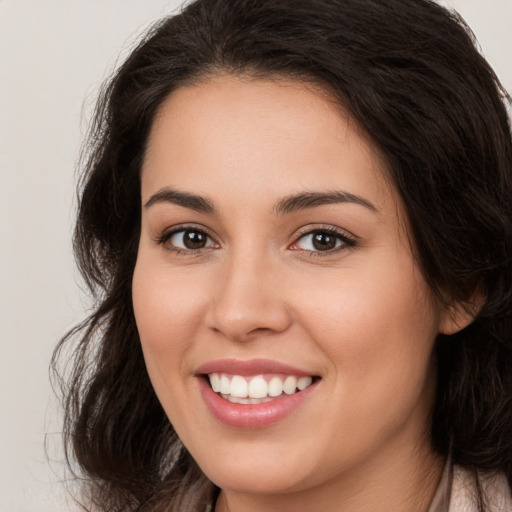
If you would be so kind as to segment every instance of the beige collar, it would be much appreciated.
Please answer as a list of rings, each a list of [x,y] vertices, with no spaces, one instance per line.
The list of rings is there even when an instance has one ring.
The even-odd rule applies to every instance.
[[[458,465],[452,465],[448,462],[445,467],[437,490],[428,512],[478,512],[477,486],[475,481],[476,475],[470,470]],[[487,507],[489,512],[512,512],[512,501],[511,492],[505,475],[501,473],[478,471],[478,480],[485,494]]]

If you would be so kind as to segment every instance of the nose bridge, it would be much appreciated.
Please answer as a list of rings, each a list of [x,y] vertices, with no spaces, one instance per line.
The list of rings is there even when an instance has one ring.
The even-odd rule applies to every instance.
[[[222,270],[216,277],[216,283],[211,304],[214,329],[222,332],[229,338],[242,341],[247,339],[256,332],[281,332],[286,329],[290,321],[283,292],[280,286],[279,272],[267,251],[261,249],[247,248],[234,251],[227,257]]]

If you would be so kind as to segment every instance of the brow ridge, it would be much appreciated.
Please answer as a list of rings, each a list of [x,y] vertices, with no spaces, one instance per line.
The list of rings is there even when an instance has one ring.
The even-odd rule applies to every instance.
[[[378,210],[369,200],[354,194],[344,191],[335,190],[324,192],[305,192],[292,195],[284,198],[279,201],[274,208],[275,214],[288,214],[300,210],[312,208],[323,205],[342,203],[350,203],[362,206],[374,212],[378,212]]]
[[[170,203],[185,207],[202,213],[213,214],[217,211],[212,201],[206,198],[193,194],[176,190],[169,187],[165,187],[153,194],[144,205],[146,209],[158,203]]]
[[[374,212],[378,211],[376,207],[368,200],[360,196],[344,191],[335,190],[324,192],[307,191],[285,197],[277,202],[273,209],[275,214],[289,214],[297,211],[330,204],[349,203],[360,205]],[[180,191],[168,187],[164,187],[151,196],[143,206],[147,208],[159,203],[170,203],[185,207],[202,213],[213,214],[217,211],[213,202],[207,198],[187,192]]]

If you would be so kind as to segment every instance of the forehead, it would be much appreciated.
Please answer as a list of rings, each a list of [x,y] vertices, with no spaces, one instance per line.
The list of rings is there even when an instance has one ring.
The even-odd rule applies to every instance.
[[[257,80],[244,77],[221,76],[177,89],[164,101],[153,123],[142,171],[142,193],[144,198],[161,187],[170,186],[209,196],[213,194],[246,200],[257,197],[278,196],[312,190],[345,189],[353,194],[371,196],[373,204],[394,203],[396,194],[386,178],[385,165],[377,150],[355,120],[323,90],[309,84],[287,80]]]

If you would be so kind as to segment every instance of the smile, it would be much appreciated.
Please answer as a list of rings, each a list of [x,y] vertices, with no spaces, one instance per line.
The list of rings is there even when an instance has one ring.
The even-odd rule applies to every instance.
[[[208,377],[212,390],[217,393],[224,399],[233,403],[246,404],[255,404],[268,402],[284,394],[291,395],[305,389],[311,385],[314,377],[310,376],[278,375],[271,374],[251,376],[233,375],[222,373],[210,373]]]
[[[275,361],[261,360],[244,361],[225,359],[210,362],[198,368],[195,374],[203,400],[214,417],[227,426],[246,429],[260,428],[268,426],[281,420],[303,406],[318,387],[321,377],[312,373]]]

